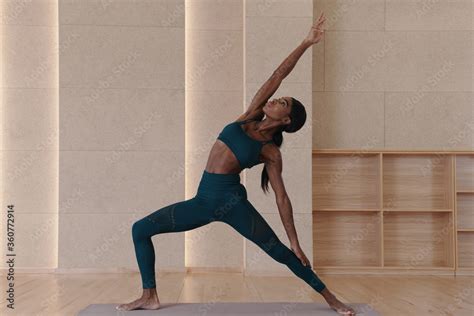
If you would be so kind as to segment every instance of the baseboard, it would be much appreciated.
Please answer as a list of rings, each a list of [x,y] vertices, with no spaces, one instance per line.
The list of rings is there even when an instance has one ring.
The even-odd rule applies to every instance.
[[[319,275],[349,274],[354,275],[362,274],[363,275],[450,275],[454,276],[458,275],[463,276],[463,275],[470,276],[474,275],[474,270],[458,270],[458,271],[438,269],[429,270],[403,269],[370,269],[316,268],[315,273]],[[239,273],[245,276],[294,276],[293,272],[289,270],[244,270],[240,267],[182,267],[178,268],[156,268],[156,274],[177,273]],[[138,268],[15,268],[15,273],[22,274],[92,274],[115,273],[139,273]],[[6,275],[8,272],[8,268],[0,268],[0,275]]]
[[[186,273],[243,273],[243,271],[241,267],[186,267]]]
[[[19,267],[15,269],[15,273],[28,274],[43,274],[41,273],[50,274],[82,274],[80,273],[89,274],[114,273],[139,273],[138,268],[23,268]],[[185,273],[186,271],[184,267],[180,268],[161,268],[156,269],[156,273],[171,273],[180,272]],[[0,274],[4,275],[8,273],[8,268],[0,268]]]

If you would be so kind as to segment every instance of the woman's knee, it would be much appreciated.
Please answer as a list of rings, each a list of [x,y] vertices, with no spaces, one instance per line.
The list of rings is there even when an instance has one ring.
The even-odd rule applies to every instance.
[[[137,220],[137,221],[133,223],[132,228],[132,237],[134,241],[136,241],[146,237],[146,232],[144,222],[142,218],[141,220]]]

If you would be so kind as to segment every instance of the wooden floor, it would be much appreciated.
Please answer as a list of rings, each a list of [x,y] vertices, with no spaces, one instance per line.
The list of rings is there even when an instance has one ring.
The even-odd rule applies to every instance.
[[[433,315],[441,315],[470,316],[474,315],[473,293],[474,285],[474,276],[388,276],[360,275],[356,276],[338,275],[320,275],[331,291],[344,302],[357,303],[366,303],[372,306],[384,316]],[[135,273],[119,274],[16,274],[15,299],[15,312],[5,308],[5,290],[6,282],[5,275],[1,275],[0,289],[2,294],[0,315],[75,315],[80,310],[92,303],[118,303],[129,302],[141,294],[139,274]],[[161,303],[198,302],[211,304],[215,302],[270,302],[279,301],[302,302],[325,302],[321,296],[297,277],[266,277],[243,276],[237,273],[196,273],[192,274],[176,273],[158,273],[157,278],[157,288]]]

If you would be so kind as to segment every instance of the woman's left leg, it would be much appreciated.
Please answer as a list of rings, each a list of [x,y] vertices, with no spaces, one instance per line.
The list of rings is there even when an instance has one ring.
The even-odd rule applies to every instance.
[[[206,225],[214,220],[214,215],[210,206],[202,202],[198,202],[195,197],[190,199],[174,203],[163,207],[136,221],[132,226],[132,235],[136,257],[141,275],[143,289],[151,289],[156,288],[155,271],[155,252],[151,237],[158,234],[182,232],[190,230]]]
[[[294,252],[281,242],[273,230],[261,215],[247,199],[243,199],[223,218],[223,222],[228,224],[245,237],[253,242],[274,259],[278,262],[284,264],[296,275],[303,280],[320,294],[327,286],[323,283],[309,266],[304,266]]]

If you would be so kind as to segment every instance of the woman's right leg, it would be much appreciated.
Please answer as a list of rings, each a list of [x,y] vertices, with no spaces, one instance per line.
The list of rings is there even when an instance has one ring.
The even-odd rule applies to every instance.
[[[325,298],[329,305],[336,311],[345,315],[350,311],[355,312],[352,308],[339,301],[327,288],[325,284],[315,273],[311,267],[303,265],[301,261],[291,249],[281,242],[276,234],[267,222],[255,208],[249,200],[245,199],[237,204],[224,218],[224,222],[228,224],[245,237],[254,243],[275,260],[280,263],[285,264],[292,272]]]
[[[225,219],[225,222],[231,226],[242,235],[254,243],[276,261],[285,265],[297,276],[304,281],[320,294],[326,287],[324,283],[314,272],[311,267],[304,266],[301,261],[292,250],[282,243],[273,230],[267,222],[248,200],[242,200],[235,208]]]
[[[209,208],[204,207],[202,204],[197,202],[196,198],[192,198],[187,200],[179,202],[163,207],[135,222],[132,226],[132,233],[136,257],[141,275],[142,285],[142,289],[151,289],[156,287],[155,274],[155,253],[151,237],[157,234],[173,232],[180,232],[195,229],[211,222],[215,220],[212,215]]]

